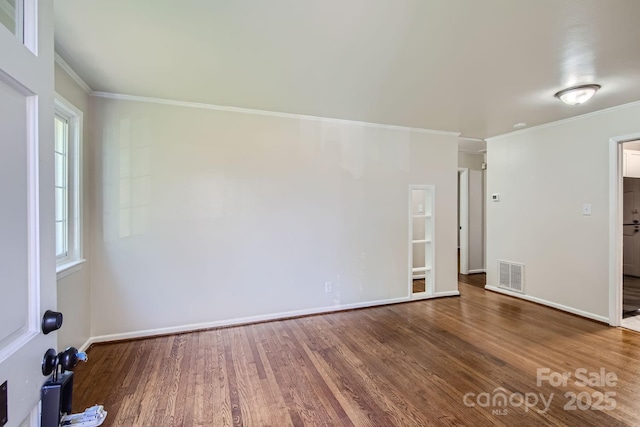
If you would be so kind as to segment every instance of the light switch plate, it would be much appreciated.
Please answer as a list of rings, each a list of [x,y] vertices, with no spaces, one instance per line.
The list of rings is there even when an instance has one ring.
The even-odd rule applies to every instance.
[[[8,399],[7,384],[6,380],[0,387],[0,426],[6,425],[8,421]]]
[[[592,205],[590,204],[583,204],[582,214],[586,216],[587,216],[591,215],[592,209]]]
[[[492,201],[497,202],[501,201],[500,200],[500,194],[498,193],[494,193],[491,195]]]

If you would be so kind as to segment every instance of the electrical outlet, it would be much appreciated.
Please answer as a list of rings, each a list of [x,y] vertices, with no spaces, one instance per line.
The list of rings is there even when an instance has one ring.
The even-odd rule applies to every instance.
[[[328,293],[332,292],[332,282],[328,281],[330,282],[325,282],[325,293]]]

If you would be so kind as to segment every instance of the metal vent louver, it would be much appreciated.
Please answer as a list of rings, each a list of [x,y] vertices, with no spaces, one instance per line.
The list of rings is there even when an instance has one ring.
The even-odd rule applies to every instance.
[[[499,287],[522,293],[524,292],[524,265],[522,264],[499,260],[498,262]]]

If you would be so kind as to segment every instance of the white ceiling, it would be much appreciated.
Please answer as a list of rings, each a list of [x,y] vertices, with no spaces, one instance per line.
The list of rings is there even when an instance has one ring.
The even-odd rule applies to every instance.
[[[515,122],[537,125],[633,101],[640,100],[640,0],[180,0],[55,0],[56,50],[93,90],[431,129],[462,132],[466,137],[483,138],[512,131]],[[575,107],[566,106],[552,96],[556,91],[571,85],[596,82],[603,88],[589,103]]]

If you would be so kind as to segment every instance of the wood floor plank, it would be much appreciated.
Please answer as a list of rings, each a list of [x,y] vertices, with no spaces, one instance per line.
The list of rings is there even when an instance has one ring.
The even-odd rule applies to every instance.
[[[270,411],[269,411],[273,421],[273,426],[279,426],[288,427],[294,425],[289,413],[286,401],[284,396],[280,391],[275,373],[274,366],[268,363],[269,359],[268,351],[270,350],[267,340],[262,331],[262,325],[257,325],[252,330],[256,344],[256,348],[262,361],[264,361],[264,367],[265,379],[262,380],[262,385],[265,392],[265,398]]]
[[[251,325],[92,346],[89,363],[76,368],[74,410],[78,412],[96,403],[104,404],[109,416],[103,426],[277,426],[389,426],[580,425],[591,426],[640,425],[640,360],[640,334],[608,326],[460,282],[461,297],[421,301]],[[602,367],[618,376],[616,386],[597,384],[578,386],[574,378],[565,385],[537,384],[537,368],[573,373],[579,368],[598,373]],[[531,393],[553,396],[547,413],[538,411],[544,407],[540,401],[534,409],[520,405],[480,406],[477,400],[465,401],[465,396],[486,394],[490,398],[502,390],[508,399]],[[615,392],[616,407],[612,410],[596,410],[592,397],[605,392]],[[565,410],[568,392],[580,397],[575,402],[586,409]]]

